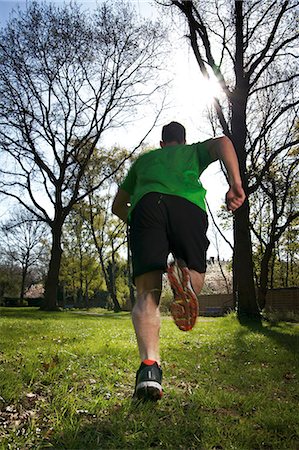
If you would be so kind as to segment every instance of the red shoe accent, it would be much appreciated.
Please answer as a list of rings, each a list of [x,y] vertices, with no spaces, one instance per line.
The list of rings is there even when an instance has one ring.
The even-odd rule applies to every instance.
[[[146,359],[142,361],[145,365],[152,365],[156,362],[158,361],[155,360]],[[158,362],[157,364],[159,365]]]

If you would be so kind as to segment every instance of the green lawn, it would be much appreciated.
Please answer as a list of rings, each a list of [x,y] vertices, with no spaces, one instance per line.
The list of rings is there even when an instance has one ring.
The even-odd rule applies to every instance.
[[[168,317],[163,318],[161,337],[161,351],[163,363],[164,398],[156,404],[135,404],[131,400],[136,370],[139,364],[135,338],[128,313],[106,313],[101,316],[81,315],[71,312],[45,313],[33,308],[1,308],[0,313],[0,436],[2,449],[42,449],[46,448],[65,449],[145,449],[156,448],[167,449],[238,450],[273,449],[299,450],[298,380],[299,326],[282,322],[275,325],[240,325],[234,315],[215,319],[200,319],[192,333],[180,332]]]

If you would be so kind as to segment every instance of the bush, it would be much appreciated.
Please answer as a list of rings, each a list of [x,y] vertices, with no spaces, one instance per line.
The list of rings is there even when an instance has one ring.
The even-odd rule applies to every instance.
[[[44,299],[42,298],[28,298],[27,300],[28,306],[33,307],[41,307],[42,305],[42,303]]]
[[[171,304],[173,300],[173,294],[171,290],[169,289],[164,289],[162,293],[160,304],[160,309],[161,313],[165,314],[169,314],[170,303]]]
[[[276,311],[278,310],[267,311],[263,310],[262,315],[264,319],[269,321],[270,322],[278,322],[282,321],[295,322],[299,323],[299,313],[295,311]]]
[[[28,306],[28,304],[26,300],[22,300],[18,297],[4,297],[2,301],[3,306],[8,307],[21,307]]]

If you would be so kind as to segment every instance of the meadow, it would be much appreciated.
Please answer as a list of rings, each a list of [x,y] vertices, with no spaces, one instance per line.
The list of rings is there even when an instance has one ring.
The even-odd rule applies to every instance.
[[[299,326],[285,322],[257,324],[253,322],[240,323],[234,314],[219,318],[200,318],[193,331],[185,333],[178,330],[169,316],[162,317],[161,348],[164,396],[159,403],[135,403],[132,399],[136,371],[139,363],[135,337],[129,313],[115,313],[102,311],[92,314],[83,311],[79,314],[71,311],[50,313],[42,312],[35,308],[0,308],[0,449],[7,449],[146,449],[253,450],[257,449],[278,450],[299,450],[298,380],[299,340]]]

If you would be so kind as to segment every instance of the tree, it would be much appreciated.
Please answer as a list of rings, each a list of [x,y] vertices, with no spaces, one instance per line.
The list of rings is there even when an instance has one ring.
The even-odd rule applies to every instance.
[[[275,287],[298,287],[299,283],[299,235],[298,231],[299,227],[299,219],[293,221],[291,225],[286,230],[281,241],[277,244],[271,266],[270,277],[270,286],[273,286],[275,282]]]
[[[119,295],[123,296],[128,289],[123,286],[124,264],[123,260],[125,255],[122,249],[125,245],[127,240],[126,227],[124,223],[111,215],[111,206],[115,191],[126,169],[124,164],[118,171],[114,170],[120,160],[131,153],[124,149],[116,147],[109,151],[96,148],[92,156],[91,163],[85,172],[82,184],[86,190],[91,191],[90,187],[97,184],[101,175],[97,169],[103,165],[113,175],[102,184],[102,189],[89,194],[88,198],[76,205],[66,221],[63,243],[64,249],[62,280],[66,281],[68,289],[70,288],[70,275],[73,289],[82,294],[84,281],[86,286],[87,279],[90,279],[92,286],[98,288],[104,282],[108,291],[111,303],[115,311],[121,311]],[[85,288],[84,298],[87,295]]]
[[[1,32],[0,57],[0,142],[2,156],[0,192],[15,199],[50,227],[52,239],[51,257],[45,287],[45,300],[44,309],[56,309],[57,289],[62,252],[61,239],[64,222],[74,206],[89,194],[82,186],[82,181],[97,144],[107,129],[122,125],[132,118],[134,110],[149,101],[149,95],[159,89],[155,76],[161,51],[163,34],[161,26],[147,21],[140,22],[134,11],[124,4],[113,6],[108,2],[100,5],[90,15],[75,4],[60,6],[35,1],[28,4],[25,12],[18,11]],[[103,166],[98,168],[100,177],[97,185],[91,187],[91,191],[98,189],[111,175]],[[124,163],[125,159],[119,161],[116,170]]]
[[[298,171],[299,161],[296,153],[289,152],[273,164],[265,174],[261,183],[260,187],[252,196],[254,200],[252,210],[252,217],[251,228],[258,242],[258,254],[260,254],[260,263],[258,279],[258,300],[260,308],[264,308],[266,301],[266,294],[269,282],[271,261],[273,265],[275,261],[274,252],[281,238],[285,236],[288,240],[292,234],[291,227],[299,216],[298,191]],[[289,255],[291,255],[291,245],[289,240],[287,247],[286,256],[286,280],[288,279],[289,265]],[[291,268],[293,269],[292,258],[291,260]]]
[[[233,4],[216,0],[204,2],[198,1],[171,0],[168,4],[173,6],[183,14],[188,26],[190,44],[201,72],[206,78],[215,77],[223,90],[223,97],[215,99],[214,105],[219,129],[232,140],[238,156],[243,186],[247,197],[259,186],[270,163],[281,153],[295,144],[294,140],[288,139],[277,143],[276,147],[264,162],[256,179],[257,185],[249,187],[248,155],[257,155],[266,134],[271,129],[278,128],[283,118],[298,105],[296,90],[292,88],[298,78],[294,48],[298,37],[295,22],[296,1],[286,1],[258,2],[251,0],[244,2],[236,0]],[[234,291],[237,302],[239,315],[244,314],[254,316],[259,315],[255,294],[253,275],[252,248],[250,229],[250,217],[249,200],[234,214],[234,252],[233,257]],[[265,91],[271,89],[278,102],[274,102],[266,120],[262,121],[260,105],[257,101]],[[288,95],[280,97],[281,89],[286,85],[290,87]]]
[[[2,301],[5,296],[12,297],[16,297],[19,295],[20,277],[20,273],[19,269],[11,262],[7,261],[1,256],[0,265],[0,304],[2,304]]]
[[[87,308],[89,305],[88,299],[95,291],[101,289],[104,282],[100,266],[97,260],[97,254],[93,242],[88,222],[88,208],[84,201],[75,206],[67,218],[64,226],[62,239],[63,249],[62,261],[60,275],[60,282],[64,289],[66,294],[71,295],[75,303],[80,305],[84,304]]]
[[[103,184],[103,191],[97,193],[93,192],[88,197],[89,225],[94,244],[97,251],[101,268],[114,308],[114,312],[119,312],[121,308],[117,295],[117,263],[119,251],[124,247],[127,242],[127,229],[125,224],[117,218],[111,216],[111,211],[113,195],[125,171],[125,165],[119,170],[115,172],[114,167],[118,159],[123,159],[128,153],[127,149],[113,148],[113,158],[107,155],[105,159],[105,164],[113,174],[109,181]],[[89,185],[97,184],[98,175],[97,171],[89,170],[85,175],[85,182]],[[93,166],[97,167],[101,164],[102,154],[96,151],[93,156]],[[118,154],[118,158],[114,157]]]
[[[35,216],[26,210],[19,210],[8,220],[3,223],[1,227],[2,241],[2,252],[8,260],[11,260],[15,266],[21,268],[21,284],[19,296],[21,300],[23,300],[26,286],[27,278],[29,271],[33,269],[37,270],[41,260],[44,261],[45,247],[45,241],[47,232],[47,228],[44,222],[37,222]]]

